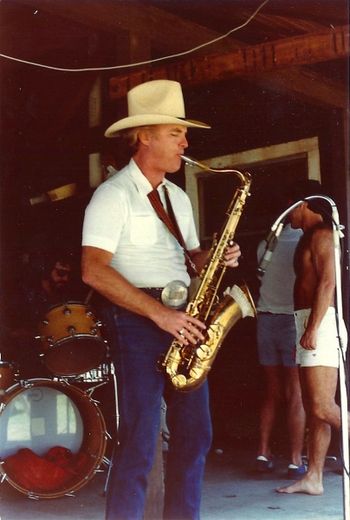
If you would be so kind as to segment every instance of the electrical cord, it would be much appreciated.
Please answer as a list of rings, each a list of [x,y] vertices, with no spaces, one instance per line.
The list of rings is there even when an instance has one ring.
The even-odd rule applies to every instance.
[[[246,21],[240,25],[233,28],[224,34],[209,41],[187,50],[177,53],[144,61],[137,62],[129,64],[111,66],[101,67],[71,68],[66,68],[53,66],[22,59],[2,53],[0,53],[0,57],[10,60],[19,62],[24,64],[47,69],[64,72],[86,72],[95,71],[95,72],[130,68],[154,63],[190,54],[198,50],[222,40],[226,38],[233,33],[248,25],[255,17],[258,13],[270,0],[264,0]]]

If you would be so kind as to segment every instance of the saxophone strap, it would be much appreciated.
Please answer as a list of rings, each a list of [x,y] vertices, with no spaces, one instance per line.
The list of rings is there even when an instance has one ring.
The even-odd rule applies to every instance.
[[[180,229],[176,219],[174,211],[171,203],[168,191],[166,186],[163,186],[166,201],[167,211],[165,210],[160,198],[158,190],[154,189],[147,195],[153,207],[161,221],[165,224],[169,231],[174,236],[181,246],[185,255],[186,266],[188,273],[191,278],[198,276],[198,272],[194,263],[193,262],[187,249]]]

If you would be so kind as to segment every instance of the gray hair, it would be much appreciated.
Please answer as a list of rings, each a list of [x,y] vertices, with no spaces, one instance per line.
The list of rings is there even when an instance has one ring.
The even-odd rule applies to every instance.
[[[122,131],[121,130],[120,135],[127,143],[132,152],[136,152],[138,148],[139,142],[138,133],[139,135],[140,130],[147,130],[151,128],[151,124],[147,126],[143,126],[130,128]]]

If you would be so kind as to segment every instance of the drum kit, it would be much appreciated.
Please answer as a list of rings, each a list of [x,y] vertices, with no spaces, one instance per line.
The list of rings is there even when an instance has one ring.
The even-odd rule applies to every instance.
[[[21,379],[15,363],[0,359],[0,473],[1,483],[6,481],[17,490],[31,498],[56,498],[66,495],[72,495],[93,478],[96,473],[104,470],[102,466],[110,467],[110,462],[105,454],[107,442],[110,438],[99,402],[93,395],[96,389],[108,384],[112,384],[115,402],[115,427],[117,431],[119,418],[116,377],[113,364],[109,358],[108,344],[101,332],[102,323],[97,320],[91,308],[86,303],[69,302],[51,308],[39,325],[37,338],[40,342],[40,355],[45,366],[53,377],[47,378]],[[47,455],[54,453],[65,454],[64,465],[60,459],[60,467],[51,466],[53,459]],[[47,473],[61,476],[48,485]],[[30,454],[35,464],[24,463]],[[39,475],[42,468],[46,475]]]

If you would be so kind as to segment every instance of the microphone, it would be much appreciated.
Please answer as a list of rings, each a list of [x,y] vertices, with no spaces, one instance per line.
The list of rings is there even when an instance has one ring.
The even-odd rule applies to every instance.
[[[268,236],[266,239],[266,245],[264,253],[260,261],[257,269],[258,275],[263,276],[269,263],[271,260],[273,252],[277,244],[279,236],[284,226],[284,222],[279,222],[278,226],[272,226],[272,227]]]

